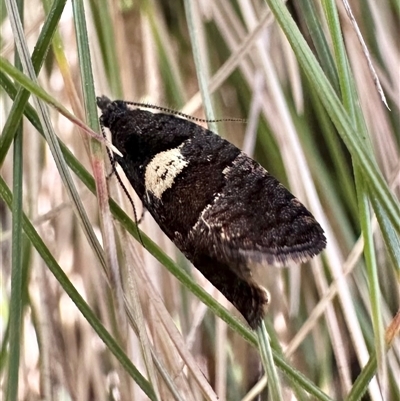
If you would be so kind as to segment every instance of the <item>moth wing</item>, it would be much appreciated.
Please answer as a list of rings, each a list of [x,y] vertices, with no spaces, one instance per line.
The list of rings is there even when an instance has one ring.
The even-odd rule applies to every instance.
[[[208,242],[213,244],[213,256],[233,267],[236,265],[243,276],[243,265],[248,266],[252,263],[266,263],[279,266],[283,265],[288,261],[303,262],[316,255],[326,247],[326,241],[322,228],[307,209],[278,181],[258,164],[243,153],[235,162],[231,168],[224,172],[226,176],[226,184],[223,190],[215,197],[214,202],[207,207],[201,215],[196,228],[204,233],[196,238],[208,238]]]

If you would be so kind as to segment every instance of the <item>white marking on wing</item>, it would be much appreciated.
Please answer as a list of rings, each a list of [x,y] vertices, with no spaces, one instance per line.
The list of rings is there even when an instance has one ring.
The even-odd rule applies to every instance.
[[[152,192],[156,198],[161,199],[162,195],[167,189],[171,188],[176,178],[189,163],[184,157],[181,152],[181,148],[184,146],[185,142],[176,148],[156,154],[147,166],[145,173],[145,184],[146,190]]]

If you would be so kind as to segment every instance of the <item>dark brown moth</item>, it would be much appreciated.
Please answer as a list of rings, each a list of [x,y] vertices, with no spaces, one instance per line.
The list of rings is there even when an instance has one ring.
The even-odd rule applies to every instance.
[[[304,262],[321,252],[326,247],[326,240],[322,228],[309,211],[280,183],[259,164],[230,143],[212,132],[192,122],[175,115],[145,111],[138,108],[135,104],[119,100],[112,102],[105,96],[97,99],[98,107],[102,110],[101,125],[110,129],[113,143],[123,156],[114,155],[140,199],[164,232],[192,263],[240,312],[252,328],[257,328],[263,317],[268,298],[266,290],[257,284],[252,277],[251,265],[257,264],[284,265],[287,261]]]

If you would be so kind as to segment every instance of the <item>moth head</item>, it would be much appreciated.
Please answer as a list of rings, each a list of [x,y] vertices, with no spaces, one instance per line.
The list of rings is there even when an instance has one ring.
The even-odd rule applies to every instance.
[[[123,115],[126,114],[127,110],[128,110],[125,102],[119,101],[112,101],[108,98],[104,96],[97,98],[97,104],[101,111],[102,111],[101,122],[105,127],[112,129],[112,127],[116,122],[120,120]]]
[[[101,109],[102,113],[100,120],[102,126],[107,128],[110,130],[113,144],[125,155],[133,149],[141,147],[139,143],[135,144],[142,134],[143,130],[138,118],[132,114],[140,113],[140,110],[133,110],[126,102],[117,100],[113,101],[104,96],[97,98],[97,106]]]

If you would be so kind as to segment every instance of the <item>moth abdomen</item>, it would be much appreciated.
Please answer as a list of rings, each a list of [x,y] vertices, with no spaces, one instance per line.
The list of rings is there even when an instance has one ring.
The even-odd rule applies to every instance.
[[[269,300],[269,294],[264,288],[258,285],[248,275],[245,279],[235,273],[235,269],[207,255],[202,254],[198,254],[194,256],[188,254],[188,259],[192,261],[193,265],[230,301],[243,316],[251,327],[254,329],[259,325],[264,316]]]

